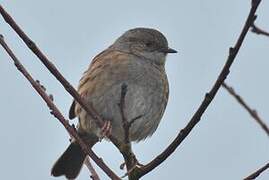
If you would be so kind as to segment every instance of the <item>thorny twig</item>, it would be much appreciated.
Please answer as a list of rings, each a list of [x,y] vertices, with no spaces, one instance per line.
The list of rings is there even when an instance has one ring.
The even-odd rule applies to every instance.
[[[46,56],[41,51],[38,47],[24,32],[13,19],[5,10],[0,4],[0,12],[4,19],[13,29],[25,43],[47,68],[63,86],[66,90],[85,110],[95,121],[100,128],[102,128],[104,124],[104,120],[102,118],[97,112],[90,104],[85,102],[85,100],[83,100],[75,89],[64,77]],[[117,141],[118,140],[111,135],[108,137],[118,148],[121,144]]]
[[[47,68],[63,86],[66,90],[82,107],[95,121],[100,128],[102,128],[104,124],[104,120],[102,118],[93,107],[91,104],[85,102],[85,101],[78,93],[74,88],[64,77],[52,63],[45,55],[37,46],[24,32],[17,24],[10,15],[6,12],[4,8],[0,5],[0,12],[4,19],[13,29],[25,43]],[[116,139],[112,134],[109,134],[108,137],[113,144],[120,150],[122,154],[125,153],[125,160],[127,156],[131,156],[127,158],[127,160],[129,160],[133,159],[132,155],[134,155],[128,151],[131,151],[131,148],[125,149],[128,152],[122,152],[122,146],[123,144]]]
[[[14,62],[14,63],[17,68],[25,77],[31,84],[33,87],[38,93],[46,103],[50,110],[51,110],[51,114],[55,116],[63,125],[72,137],[74,137],[76,140],[80,145],[85,153],[89,155],[104,172],[112,179],[119,180],[120,178],[104,163],[102,159],[97,156],[83,141],[75,130],[68,122],[64,117],[59,110],[55,105],[51,99],[46,93],[43,87],[41,87],[40,83],[36,82],[27,71],[12,51],[8,46],[4,40],[3,36],[1,34],[0,36],[0,43]]]

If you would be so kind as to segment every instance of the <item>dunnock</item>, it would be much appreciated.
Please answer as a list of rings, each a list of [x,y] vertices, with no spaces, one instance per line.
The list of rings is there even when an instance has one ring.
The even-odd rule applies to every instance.
[[[168,82],[165,70],[166,55],[169,53],[176,53],[176,51],[168,47],[168,43],[164,35],[155,29],[143,28],[135,28],[126,32],[121,36],[108,48],[95,57],[88,69],[83,75],[79,83],[78,92],[87,102],[92,104],[93,106],[103,119],[110,121],[112,129],[111,134],[123,143],[125,135],[122,123],[122,116],[118,105],[121,98],[121,88],[124,83],[128,89],[125,98],[125,106],[124,110],[127,121],[130,121],[136,117],[140,117],[131,124],[129,131],[129,137],[131,141],[139,141],[143,140],[154,133],[157,128],[162,117],[167,104],[169,91]],[[67,149],[54,165],[51,172],[53,176],[59,176],[64,175],[69,179],[76,178],[81,168],[86,155],[74,140]],[[97,142],[102,133],[90,115],[85,112],[79,104],[74,101],[70,109],[69,115],[70,119],[78,117],[79,121],[77,131],[86,143],[92,146]]]

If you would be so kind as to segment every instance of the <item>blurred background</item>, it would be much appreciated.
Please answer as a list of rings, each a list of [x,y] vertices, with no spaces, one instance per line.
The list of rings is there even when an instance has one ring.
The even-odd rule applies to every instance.
[[[170,0],[164,1],[144,0],[128,1],[121,0],[115,1],[108,1],[102,0],[93,2],[85,0],[78,1],[50,0],[44,1],[28,0],[20,1],[0,0],[0,2],[22,28],[37,44],[72,85],[76,87],[82,74],[95,55],[113,43],[115,39],[128,29],[136,27],[149,27],[158,29],[165,34],[171,47],[178,50],[178,54],[168,55],[166,68],[170,84],[170,95],[167,109],[158,129],[152,138],[138,144],[133,145],[135,153],[142,164],[148,162],[161,152],[175,137],[180,130],[185,126],[202,101],[206,92],[211,88],[225,62],[229,47],[234,44],[243,26],[250,8],[250,0],[236,0],[216,1],[212,0],[182,1]],[[220,89],[217,95],[203,116],[200,122],[175,152],[162,165],[142,178],[146,180],[169,179],[182,179],[235,180],[244,178],[255,170],[267,163],[269,159],[269,148],[268,137],[260,127],[238,103],[224,89]],[[1,127],[0,134],[1,141],[0,156],[1,179],[17,179],[38,180],[57,179],[50,176],[50,170],[54,162],[69,144],[67,131],[63,127],[49,112],[48,108],[26,80],[17,70],[4,50],[0,47],[0,100]],[[237,92],[247,101],[250,106],[256,109],[261,117],[269,124],[268,98],[269,86],[268,82],[269,64],[268,58],[269,38],[249,32],[237,57],[226,82],[234,87]],[[0,21],[0,33],[4,35],[6,40],[21,61],[36,79],[40,81],[54,97],[54,101],[66,117],[71,103],[73,99],[32,53],[5,22],[1,16]],[[121,176],[125,173],[118,168],[124,160],[112,144],[104,141],[94,147],[94,151],[116,172]],[[265,30],[269,30],[269,2],[263,0],[257,12],[258,16],[256,24]],[[88,170],[84,167],[78,179],[90,179]],[[269,170],[256,179],[263,180],[269,180]],[[108,179],[100,169],[94,165],[102,179]]]

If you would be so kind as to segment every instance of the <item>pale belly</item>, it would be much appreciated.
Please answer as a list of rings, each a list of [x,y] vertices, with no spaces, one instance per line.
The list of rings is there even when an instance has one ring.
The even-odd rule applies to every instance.
[[[168,100],[168,81],[164,69],[159,69],[146,61],[134,60],[129,60],[129,59],[116,65],[109,63],[112,61],[107,61],[105,66],[94,66],[89,75],[92,79],[85,76],[85,83],[80,87],[79,91],[80,95],[87,91],[86,101],[90,102],[104,120],[111,121],[112,127],[112,135],[119,139],[120,141],[124,140],[125,135],[122,122],[122,116],[119,105],[121,97],[121,88],[123,83],[127,85],[127,92],[125,98],[125,104],[124,113],[127,121],[131,121],[140,115],[140,118],[136,119],[132,124],[129,131],[129,136],[131,141],[140,141],[153,134],[157,128],[162,117]],[[80,120],[79,127],[85,132],[100,135],[100,128],[97,127],[91,117],[87,115],[84,110],[79,111],[77,106],[77,114]]]
[[[139,141],[144,139],[153,134],[157,128],[164,112],[167,102],[167,98],[164,90],[165,86],[162,81],[159,81],[147,83],[142,81],[138,83],[123,81],[127,86],[127,92],[125,97],[125,101],[124,114],[126,118],[129,122],[138,117],[131,125],[129,132],[129,136],[131,141]],[[118,104],[120,104],[122,83],[115,84],[101,95],[96,97],[88,97],[94,107],[101,116],[104,119],[112,122],[112,135],[118,139],[118,140],[123,141],[125,136],[123,125],[122,115]],[[86,131],[100,135],[100,130],[93,122],[90,116],[89,116],[84,112],[80,112],[80,125]]]

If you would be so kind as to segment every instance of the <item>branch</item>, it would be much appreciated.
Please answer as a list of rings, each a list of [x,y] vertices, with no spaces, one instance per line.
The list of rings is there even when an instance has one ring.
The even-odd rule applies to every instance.
[[[257,8],[261,1],[262,0],[252,0],[252,5],[247,19],[240,35],[234,47],[229,48],[229,54],[226,62],[213,87],[212,88],[208,94],[207,92],[203,101],[189,122],[184,129],[182,129],[174,140],[163,152],[150,162],[146,165],[140,169],[139,176],[141,177],[149,172],[158,166],[168,158],[184,140],[195,126],[200,120],[203,114],[212,101],[219,89],[229,73],[230,70],[229,70],[238,52],[247,33],[250,27],[253,23],[256,18],[255,11],[256,13]]]
[[[100,179],[97,173],[91,163],[89,157],[86,157],[85,161],[84,162],[84,163],[87,167],[91,173],[91,179],[94,180],[100,180]]]
[[[127,91],[127,86],[124,82],[121,87],[121,93],[119,106],[122,119],[122,124],[124,132],[124,140],[126,144],[129,144],[130,142],[129,134],[130,124],[129,124],[127,119],[126,118],[124,110],[125,110],[125,99]]]
[[[40,50],[37,46],[23,31],[16,23],[10,15],[6,12],[4,8],[0,5],[0,12],[4,19],[13,29],[19,36],[24,42],[41,61],[47,68],[63,86],[66,90],[82,107],[95,121],[100,128],[102,128],[104,124],[104,120],[102,118],[91,105],[87,103],[83,100],[75,89],[64,77],[51,62]],[[114,138],[111,134],[108,138],[112,141],[115,146],[119,147],[120,145],[116,138]]]
[[[39,82],[36,82],[23,66],[15,55],[5,42],[3,37],[4,36],[0,35],[0,43],[12,59],[14,63],[17,68],[31,84],[33,87],[46,103],[50,110],[51,110],[51,114],[55,116],[63,125],[72,137],[74,137],[76,140],[80,145],[85,153],[89,155],[104,172],[112,179],[119,180],[120,178],[104,163],[102,159],[97,156],[83,141],[79,136],[75,129],[71,126],[58,109],[53,102],[50,97],[40,85]]]
[[[139,115],[136,117],[130,120],[130,121],[126,118],[125,113],[124,111],[126,107],[125,104],[125,100],[127,92],[127,86],[128,88],[127,84],[123,83],[121,87],[121,94],[120,103],[117,105],[119,106],[122,119],[122,125],[124,130],[125,136],[124,134],[125,138],[125,144],[129,144],[130,142],[129,132],[132,125],[135,121],[143,116],[143,114]]]
[[[132,147],[130,141],[130,136],[129,132],[132,125],[135,121],[135,120],[139,119],[142,115],[138,116],[134,118],[129,121],[125,115],[125,111],[126,105],[125,100],[127,92],[127,84],[123,83],[121,87],[121,91],[120,102],[118,103],[118,107],[119,106],[122,119],[122,127],[124,131],[124,143],[121,147],[120,151],[124,158],[127,171],[125,175],[121,177],[123,178],[128,175],[129,180],[136,180],[140,178],[136,175],[137,165],[139,164],[134,153],[133,154]]]
[[[254,23],[251,27],[252,27],[251,31],[254,33],[258,34],[259,35],[263,35],[269,37],[269,32],[266,31],[261,29],[262,28],[257,27]]]
[[[104,120],[102,118],[96,111],[92,106],[91,104],[87,103],[82,99],[78,93],[57,69],[41,51],[37,46],[23,31],[17,24],[10,15],[6,12],[4,8],[0,5],[0,12],[4,19],[12,28],[19,36],[24,42],[41,61],[47,68],[63,86],[66,90],[81,106],[95,121],[97,125],[101,128],[102,128],[104,124]],[[108,137],[113,144],[118,148],[121,153],[122,151],[122,145],[124,146],[123,144],[118,141],[115,137],[110,134],[109,133]],[[130,159],[134,159],[133,157],[133,153],[125,153],[124,158]],[[129,146],[129,150],[131,150],[130,148]]]
[[[266,133],[269,137],[269,129],[262,119],[259,116],[256,110],[253,109],[248,106],[241,96],[240,96],[235,92],[233,88],[228,85],[224,82],[222,85],[222,87],[226,89],[238,102],[241,106],[243,106],[254,119],[261,127]]]
[[[256,171],[247,177],[243,179],[245,180],[251,180],[255,179],[263,172],[267,169],[269,168],[269,163],[267,163],[267,164]]]

